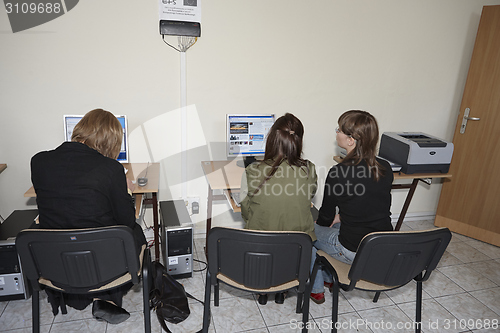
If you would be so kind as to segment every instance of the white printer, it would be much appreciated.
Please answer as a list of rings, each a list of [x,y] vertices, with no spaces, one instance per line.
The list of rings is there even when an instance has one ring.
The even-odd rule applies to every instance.
[[[399,133],[393,132],[386,132],[382,134],[379,152],[379,156],[402,166],[401,172],[408,174],[417,173],[432,173],[436,172],[447,173],[450,165],[453,152],[453,144],[427,134],[419,132],[403,132]]]

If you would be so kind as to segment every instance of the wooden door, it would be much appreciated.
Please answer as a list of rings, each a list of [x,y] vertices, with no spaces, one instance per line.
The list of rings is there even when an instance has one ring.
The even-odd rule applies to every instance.
[[[444,181],[436,215],[435,225],[448,227],[452,231],[492,244],[500,246],[500,5],[495,6],[485,6],[482,13],[470,66],[454,136],[454,152],[450,170],[452,176],[451,181]],[[469,117],[480,118],[480,120],[468,120],[463,135],[460,131],[466,109],[470,110]]]

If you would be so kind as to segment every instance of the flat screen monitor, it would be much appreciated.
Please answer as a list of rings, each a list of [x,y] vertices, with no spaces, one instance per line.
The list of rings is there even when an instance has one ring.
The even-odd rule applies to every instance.
[[[125,163],[129,163],[129,156],[128,139],[127,132],[128,134],[127,125],[127,119],[125,115],[116,115],[116,116],[120,123],[122,127],[123,131],[123,137],[120,151],[119,155],[117,159],[120,162]],[[71,141],[71,137],[73,132],[73,129],[78,122],[83,118],[83,115],[64,115],[64,125],[65,141]]]
[[[239,156],[248,157],[263,156],[265,152],[265,148],[267,135],[275,120],[275,114],[226,114],[226,137],[227,157],[234,157]]]

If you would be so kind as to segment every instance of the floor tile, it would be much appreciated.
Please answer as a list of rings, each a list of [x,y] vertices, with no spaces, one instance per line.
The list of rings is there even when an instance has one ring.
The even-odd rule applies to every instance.
[[[214,324],[216,331],[236,333],[253,329],[261,329],[266,327],[264,320],[258,307],[253,297],[231,297],[220,302],[219,307],[211,306]]]
[[[491,258],[471,246],[466,242],[457,242],[455,243],[450,243],[447,248],[448,252],[460,260],[465,263],[472,262],[476,262],[481,261],[490,260]]]
[[[394,305],[394,303],[383,291],[381,294],[377,302],[374,304],[373,299],[375,294],[374,292],[370,292],[359,290],[355,290],[348,292],[343,292],[343,294],[351,306],[357,311],[388,306],[390,305]]]
[[[95,333],[106,333],[107,323],[103,321],[98,321],[94,319],[87,319],[85,320],[79,320],[56,323],[55,322],[52,326],[50,333],[86,333],[90,332]]]
[[[279,325],[273,326],[268,326],[268,329],[269,333],[301,333],[302,331],[303,325],[301,321],[295,322],[296,321],[286,324]],[[308,330],[309,333],[318,333],[327,332],[325,331],[320,330],[321,324],[322,323],[319,323],[314,320],[310,320],[307,324]]]
[[[430,332],[441,333],[457,333],[462,331],[453,329],[445,328],[445,324],[457,319],[452,314],[434,299],[427,299],[422,301],[422,317],[421,321],[422,325],[422,331],[426,333]],[[409,303],[401,304],[398,305],[405,313],[409,317],[414,321],[416,316],[416,302]]]
[[[130,318],[123,322],[119,324],[107,324],[107,328],[106,333],[144,333],[144,317],[142,312],[132,312]],[[151,311],[151,325],[152,333],[161,333],[161,329],[157,320],[155,313]]]
[[[465,241],[465,244],[469,245],[474,248],[483,253],[492,259],[500,259],[500,247],[495,246],[478,240],[470,239],[472,240]]]
[[[416,296],[416,288],[417,286],[415,281],[410,281],[409,283],[402,287],[392,290],[385,292],[388,297],[395,303],[415,302]],[[431,298],[424,290],[421,297],[424,299]]]
[[[452,238],[450,242],[450,243],[461,242],[467,241],[473,239],[466,236],[453,232],[452,233]]]
[[[422,221],[417,221],[409,222],[405,223],[413,230],[425,230],[438,228],[434,225],[434,221],[432,220],[420,220]]]
[[[366,310],[358,311],[358,312],[362,319],[359,322],[358,329],[360,328],[369,329],[375,333],[385,333],[394,332],[401,333],[406,332],[410,333],[415,331],[414,329],[412,320],[399,308],[395,305],[389,306]]]
[[[32,326],[32,304],[31,299],[25,300],[9,301],[0,318],[0,330],[20,329]],[[40,293],[41,297],[40,304],[40,325],[51,325],[54,319],[51,309],[44,296]]]
[[[500,317],[500,286],[499,288],[495,288],[477,291],[476,291],[469,293],[473,296],[486,306],[493,311]]]
[[[437,266],[438,267],[452,266],[455,265],[463,264],[463,262],[451,254],[447,251],[445,251],[445,252],[441,258]]]
[[[499,286],[500,286],[500,261],[490,260],[488,261],[480,262],[468,264],[468,267],[480,273],[487,278],[495,283]]]
[[[500,320],[500,316],[486,306],[473,296],[467,293],[450,296],[439,297],[435,299],[438,302],[454,316],[458,320],[448,323],[453,328],[459,328],[476,329],[483,328],[477,326],[478,319],[484,323],[485,321]]]
[[[423,290],[428,293],[432,297],[436,297],[456,294],[465,292],[464,290],[445,275],[441,273],[440,268],[433,271],[431,275],[427,281],[423,282]]]
[[[302,313],[296,313],[297,298],[296,294],[286,297],[284,304],[276,304],[274,300],[274,295],[270,293],[269,299],[266,305],[262,305],[258,304],[259,309],[262,315],[267,326],[273,326],[283,324],[289,324],[293,322],[302,322]]]
[[[462,288],[467,291],[479,290],[496,287],[497,285],[479,272],[475,270],[467,264],[462,265],[442,267],[438,270],[445,275]]]

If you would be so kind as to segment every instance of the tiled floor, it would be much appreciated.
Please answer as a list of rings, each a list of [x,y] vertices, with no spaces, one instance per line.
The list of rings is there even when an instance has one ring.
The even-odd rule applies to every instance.
[[[500,332],[500,248],[455,234],[437,269],[424,285],[423,304],[423,332]],[[300,315],[295,313],[296,296],[290,293],[282,306],[270,300],[267,305],[260,306],[253,295],[222,286],[220,307],[212,307],[212,316],[210,332],[225,333],[247,332],[258,333],[299,332],[296,328],[300,322]],[[415,290],[413,282],[403,288],[382,294],[377,304],[371,301],[374,294],[356,291],[343,294],[340,298],[340,310],[341,332],[413,332],[411,324],[415,311]],[[92,319],[90,307],[82,311],[69,309],[69,314],[53,316],[47,303],[42,301],[42,333],[75,332],[110,333],[121,332],[144,332],[141,309],[141,292],[132,290],[125,297],[124,306],[132,316],[122,324],[114,325]],[[0,302],[0,332],[31,332],[31,300]],[[327,302],[319,306],[311,302],[310,332],[330,332],[331,295],[327,295]],[[168,325],[173,332],[192,333],[201,329],[202,307],[199,303],[190,301],[192,313],[187,320],[177,325]],[[203,299],[205,272],[195,272],[192,278],[181,280],[187,291],[199,299]],[[405,222],[401,230],[416,230],[433,228],[432,221]],[[203,253],[204,239],[201,235],[195,241],[195,258],[206,261]],[[162,332],[154,313],[152,317],[153,332]],[[196,271],[204,266],[196,263]]]

